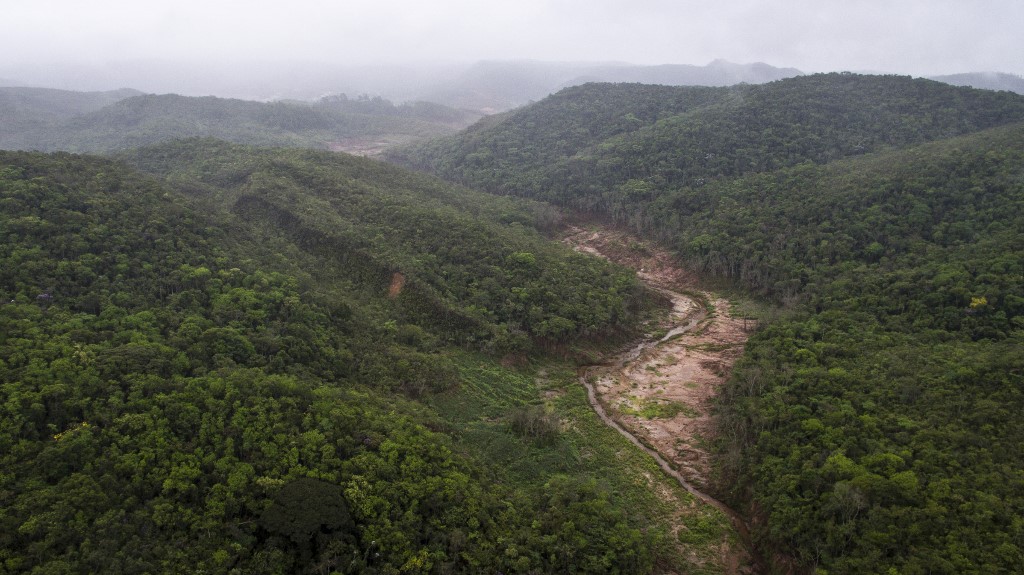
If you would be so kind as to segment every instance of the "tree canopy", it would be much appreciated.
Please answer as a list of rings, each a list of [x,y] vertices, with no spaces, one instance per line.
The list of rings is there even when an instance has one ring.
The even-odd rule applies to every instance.
[[[171,164],[191,149],[190,174],[167,171],[166,182],[110,160],[65,154],[0,153],[0,567],[5,573],[200,571],[226,573],[338,572],[342,573],[561,572],[569,561],[578,573],[649,572],[665,552],[642,535],[649,527],[597,486],[552,477],[549,486],[506,482],[490,463],[456,450],[447,424],[416,398],[460,385],[461,376],[453,359],[473,348],[498,354],[584,334],[584,327],[552,334],[549,317],[573,316],[562,305],[587,305],[586,292],[606,283],[621,285],[624,297],[641,297],[624,271],[599,262],[582,262],[566,248],[549,245],[532,228],[535,207],[521,202],[482,202],[479,195],[365,160],[295,152],[270,152],[203,141],[136,153],[133,161]],[[550,299],[532,302],[535,315],[491,317],[471,309],[476,297],[531,302],[532,281],[561,269],[579,284],[549,285]],[[460,238],[453,253],[427,260],[437,233]],[[478,274],[474,266],[490,269],[491,282],[473,291],[459,278]],[[393,273],[407,276],[401,294],[388,295]],[[616,326],[610,315],[592,319],[595,333]],[[625,312],[624,299],[592,307]],[[411,237],[373,238],[374,228]],[[448,323],[434,321],[423,309],[455,318]]]
[[[589,85],[570,89],[452,137],[394,152],[392,159],[492,192],[544,199],[625,227],[673,247],[680,260],[709,280],[760,294],[784,310],[752,337],[718,403],[720,486],[733,503],[751,510],[761,547],[791,555],[798,565],[824,573],[1009,573],[1022,563],[1024,428],[1016,415],[1024,409],[1024,218],[1024,123],[1024,96],[948,86],[909,78],[827,74],[732,88],[677,88],[631,85]]]

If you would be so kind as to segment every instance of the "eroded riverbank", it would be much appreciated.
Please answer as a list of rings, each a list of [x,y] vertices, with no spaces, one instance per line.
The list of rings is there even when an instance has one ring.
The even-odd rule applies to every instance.
[[[580,380],[586,387],[591,405],[601,419],[655,459],[659,466],[699,500],[720,510],[729,517],[742,540],[727,550],[726,564],[729,573],[746,573],[759,570],[761,562],[752,549],[747,524],[741,515],[705,492],[709,480],[711,463],[708,445],[715,433],[710,404],[726,379],[746,340],[749,322],[731,316],[729,302],[696,288],[695,278],[677,266],[668,253],[621,232],[598,229],[571,228],[564,241],[578,250],[600,256],[634,269],[647,284],[669,298],[673,307],[649,338],[605,363],[580,369]]]

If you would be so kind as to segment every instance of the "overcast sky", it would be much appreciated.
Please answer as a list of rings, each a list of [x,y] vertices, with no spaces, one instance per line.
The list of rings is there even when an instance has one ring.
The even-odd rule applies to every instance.
[[[164,59],[238,62],[269,59],[354,63],[421,61],[474,61],[484,59],[528,59],[560,61],[621,61],[640,64],[704,64],[718,57],[739,63],[760,61],[810,72],[841,70],[889,72],[920,75],[975,71],[1001,71],[1024,75],[1024,0],[548,0],[0,0],[0,66],[55,62],[98,63],[114,60]]]

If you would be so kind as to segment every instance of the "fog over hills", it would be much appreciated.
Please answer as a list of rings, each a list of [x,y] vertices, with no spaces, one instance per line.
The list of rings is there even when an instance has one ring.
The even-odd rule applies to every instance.
[[[111,104],[133,96],[143,95],[139,91],[131,89],[123,89],[98,92],[82,92],[42,88],[12,87],[0,87],[0,115],[17,115],[21,120],[52,119],[66,119],[82,114],[93,112]]]
[[[174,93],[189,96],[212,96],[261,101],[286,100],[315,100],[326,95],[338,94],[379,96],[397,102],[428,101],[481,113],[502,112],[543,98],[564,88],[591,82],[622,82],[666,85],[727,86],[741,83],[758,84],[801,75],[805,72],[793,67],[780,67],[761,62],[737,63],[717,58],[706,65],[680,64],[641,65],[624,62],[516,60],[482,60],[475,62],[447,62],[363,65],[302,61],[253,61],[231,63],[154,60],[111,61],[106,63],[49,65],[45,66],[16,65],[0,66],[0,86],[30,86],[77,91],[110,91],[128,87],[147,93]],[[1000,72],[972,72],[928,77],[949,84],[1024,93],[1024,79],[1017,75]]]
[[[1024,78],[1017,75],[998,72],[976,72],[974,73],[964,73],[931,77],[930,79],[958,86],[968,86],[981,89],[1011,91],[1020,94],[1024,94]]]
[[[502,111],[542,98],[561,89],[590,82],[626,82],[669,85],[725,86],[744,82],[755,84],[801,75],[800,71],[793,68],[777,68],[763,63],[737,64],[721,60],[716,60],[705,66],[679,64],[652,66],[641,66],[623,63],[579,63],[520,61],[494,61],[477,63],[449,85],[425,98],[457,107]]]
[[[404,103],[397,106],[382,98],[331,96],[313,102],[291,101],[262,102],[227,98],[145,94],[129,89],[106,92],[79,92],[42,88],[0,88],[0,149],[88,152],[97,153],[142,146],[179,138],[213,137],[236,142],[277,147],[308,147],[371,155],[388,146],[451,133],[472,123],[480,115],[427,102]]]
[[[745,82],[754,84],[800,75],[800,71],[793,68],[777,68],[764,63],[740,64],[716,60],[705,66],[678,64],[647,66],[618,62],[552,62],[528,60],[495,60],[472,63],[395,64],[364,66],[300,62],[252,62],[234,65],[161,61],[133,61],[98,65],[24,66],[0,70],[4,75],[20,79],[4,81],[6,85],[34,86],[83,91],[110,90],[127,86],[149,93],[174,93],[191,96],[214,96],[263,101],[284,99],[313,100],[328,94],[377,95],[397,102],[423,100],[487,113],[507,110],[542,98],[563,88],[588,82],[636,82],[653,84],[722,86]]]

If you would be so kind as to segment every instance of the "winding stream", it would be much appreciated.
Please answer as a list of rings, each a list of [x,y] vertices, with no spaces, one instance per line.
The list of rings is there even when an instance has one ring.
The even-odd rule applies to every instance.
[[[599,371],[608,372],[621,371],[626,365],[640,357],[646,350],[651,349],[672,338],[691,331],[707,317],[707,310],[687,296],[660,286],[650,286],[672,299],[674,309],[696,306],[697,312],[688,316],[686,323],[676,326],[660,339],[649,339],[615,357],[613,361],[607,363],[580,367],[578,373],[579,379],[586,389],[590,405],[605,424],[615,430],[654,459],[660,468],[668,475],[674,478],[688,492],[703,502],[716,508],[729,517],[750,556],[756,572],[761,573],[767,572],[763,560],[756,552],[753,546],[748,525],[744,517],[727,505],[689,483],[679,471],[674,467],[656,450],[647,445],[608,414],[597,394],[595,387],[590,381],[592,374]],[[687,302],[682,307],[678,302]]]

